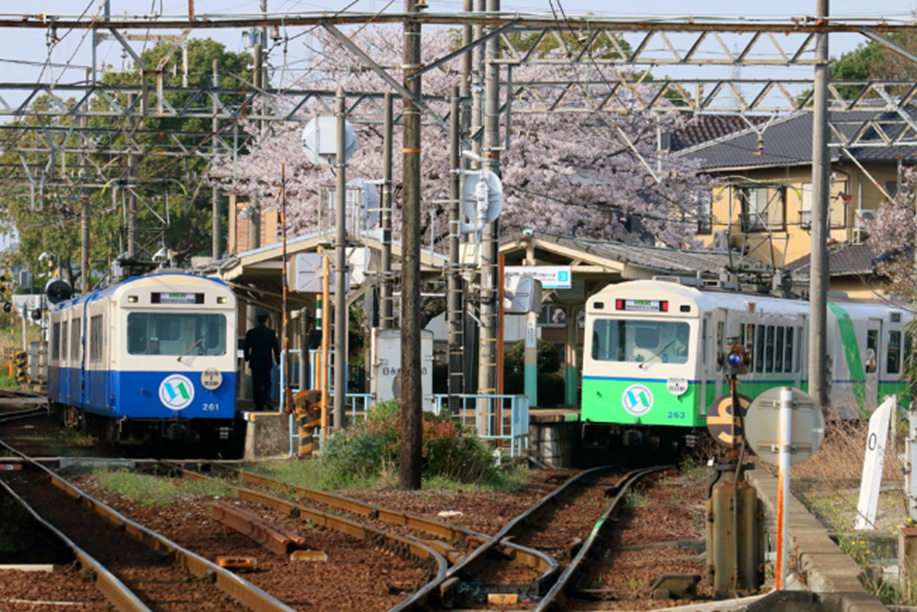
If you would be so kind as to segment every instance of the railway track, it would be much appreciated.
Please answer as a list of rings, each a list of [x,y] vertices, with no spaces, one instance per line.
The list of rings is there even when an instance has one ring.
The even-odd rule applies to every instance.
[[[153,531],[125,517],[97,499],[80,490],[53,471],[20,454],[19,469],[0,470],[0,485],[11,502],[18,503],[29,515],[70,549],[83,574],[113,609],[129,611],[163,610],[181,612],[216,606],[226,610],[244,610],[248,609],[290,611],[290,607],[213,562],[177,545]],[[3,443],[8,452],[16,453],[15,449]]]

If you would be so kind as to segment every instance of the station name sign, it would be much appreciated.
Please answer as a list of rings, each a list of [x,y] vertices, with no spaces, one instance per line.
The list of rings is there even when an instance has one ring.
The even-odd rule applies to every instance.
[[[506,266],[504,269],[504,278],[508,279],[515,276],[528,276],[540,281],[543,289],[568,289],[572,288],[572,277],[571,266]]]

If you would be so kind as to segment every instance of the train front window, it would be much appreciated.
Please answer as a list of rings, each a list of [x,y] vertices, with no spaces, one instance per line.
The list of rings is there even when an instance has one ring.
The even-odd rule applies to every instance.
[[[597,319],[593,325],[591,358],[598,361],[625,362],[639,362],[660,361],[664,363],[685,364],[688,360],[688,351],[690,344],[690,328],[688,323],[667,321]]]
[[[128,352],[132,355],[169,355],[173,356],[192,355],[218,356],[226,354],[226,317],[221,314],[163,313],[129,313],[128,318]]]

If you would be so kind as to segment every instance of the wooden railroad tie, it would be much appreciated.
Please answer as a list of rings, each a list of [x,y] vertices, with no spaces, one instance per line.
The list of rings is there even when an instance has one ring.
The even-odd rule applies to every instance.
[[[305,538],[289,531],[283,527],[263,520],[251,513],[222,502],[212,507],[212,515],[214,519],[250,538],[276,554],[285,556],[294,550],[301,548],[305,545]]]

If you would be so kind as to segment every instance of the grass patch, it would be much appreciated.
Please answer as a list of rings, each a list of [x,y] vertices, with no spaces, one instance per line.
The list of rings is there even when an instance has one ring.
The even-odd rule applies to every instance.
[[[47,441],[51,454],[60,455],[65,455],[87,456],[95,454],[98,442],[96,438],[88,434],[75,429],[62,429],[57,432]]]
[[[19,384],[14,377],[9,376],[5,368],[0,371],[0,388],[4,389],[17,390],[19,389]]]
[[[349,489],[389,489],[398,487],[398,474],[390,469],[378,475],[369,476],[354,474],[347,477],[332,476],[319,460],[306,459],[304,460],[273,460],[248,464],[244,469],[258,474],[303,487],[320,490],[345,491]],[[501,471],[487,483],[472,483],[462,482],[442,476],[436,476],[422,479],[422,488],[427,489],[478,491],[489,491],[505,493],[515,491],[526,485],[531,478],[532,471],[524,467],[508,471]]]
[[[107,491],[130,498],[145,507],[168,506],[176,502],[199,496],[216,497],[234,497],[236,492],[227,484],[216,481],[208,481],[171,479],[123,470],[111,471],[104,470],[95,472],[99,486]]]

